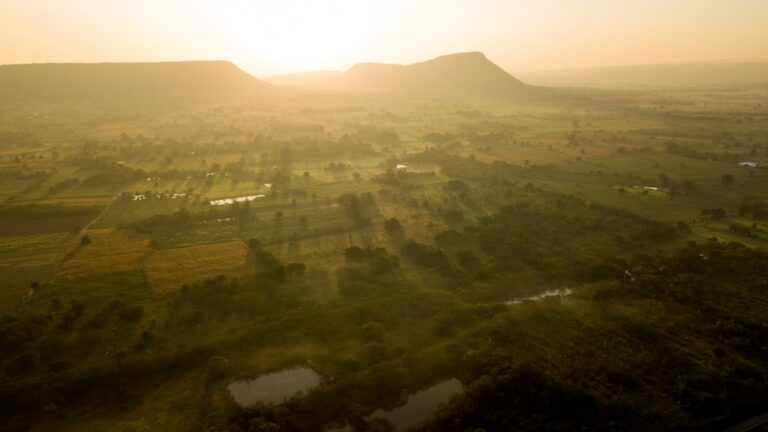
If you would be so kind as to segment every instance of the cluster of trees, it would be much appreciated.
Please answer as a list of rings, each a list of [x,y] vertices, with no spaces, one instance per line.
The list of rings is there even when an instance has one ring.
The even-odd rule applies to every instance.
[[[331,162],[329,165],[324,168],[327,171],[334,173],[339,173],[346,172],[352,168],[350,164],[341,162],[335,163],[337,162]]]
[[[600,310],[611,310],[610,316],[598,314],[553,325],[554,315],[532,312],[515,317],[513,313],[464,336],[451,349],[469,384],[467,390],[441,409],[430,422],[416,430],[425,431],[508,430],[550,431],[583,429],[595,431],[625,429],[720,430],[763,411],[768,399],[768,364],[763,353],[768,345],[768,328],[763,324],[763,303],[746,300],[764,295],[768,271],[768,253],[735,243],[692,244],[672,255],[637,255],[630,263],[634,277],[630,280],[616,275],[604,274],[605,281],[583,288],[582,302],[595,302]],[[526,326],[532,320],[556,331],[558,325],[567,325],[571,336],[551,335],[562,342],[551,352],[565,360],[556,367],[520,363],[518,347],[533,349],[526,339],[540,340],[542,330],[538,324]],[[695,348],[687,341],[696,340]],[[646,396],[653,393],[652,403]]]
[[[768,218],[768,202],[754,195],[750,194],[744,196],[738,210],[739,217],[749,217],[758,220]]]
[[[680,182],[674,181],[667,175],[663,173],[659,175],[659,180],[662,186],[668,188],[670,191],[670,196],[673,198],[680,192],[687,194],[694,193],[697,189],[696,185],[690,180],[686,179]]]
[[[80,180],[77,178],[70,178],[61,181],[49,187],[48,193],[52,195],[60,193],[78,185]]]
[[[375,199],[372,193],[368,192],[363,194],[351,193],[345,194],[339,197],[337,201],[342,207],[350,218],[358,225],[366,225],[371,223],[371,217],[378,213],[378,210]]]
[[[430,171],[428,172],[414,172],[402,170],[396,170],[389,167],[384,173],[374,176],[373,180],[382,184],[396,186],[402,185],[405,183],[417,181],[421,179],[435,177],[435,173]]]
[[[435,246],[423,244],[410,240],[402,247],[402,255],[419,266],[441,273],[447,272],[451,270],[451,265],[450,261],[443,251]]]
[[[86,186],[120,185],[137,181],[146,178],[147,174],[144,170],[131,168],[116,162],[110,157],[105,156],[101,157],[94,157],[86,155],[73,160],[73,163],[82,169],[97,171],[97,173],[85,178],[81,183]]]
[[[157,214],[148,218],[130,224],[131,228],[141,231],[149,231],[171,227],[175,227],[198,223],[213,221],[225,218],[245,219],[251,217],[251,209],[247,202],[243,203],[235,203],[231,205],[218,207],[209,207],[207,211],[195,212],[191,212],[186,209],[180,209],[173,213],[169,214]]]
[[[583,202],[578,199],[571,199],[555,194],[541,192],[539,196],[554,198],[550,206],[532,205],[530,201],[520,199],[514,205],[506,205],[493,215],[481,217],[477,228],[472,228],[471,237],[476,239],[480,249],[497,260],[505,270],[521,270],[526,268],[556,274],[578,274],[584,261],[612,255],[618,246],[624,250],[633,242],[668,240],[674,238],[678,234],[673,226],[640,217],[625,211]]]
[[[504,363],[493,367],[493,369],[473,382],[462,395],[441,408],[429,424],[416,430],[423,432],[462,432],[470,430],[505,431],[519,430],[532,431],[573,430],[600,430],[600,423],[597,418],[598,410],[594,397],[575,386],[557,380],[528,364]]]
[[[0,148],[21,147],[29,148],[32,147],[37,147],[41,145],[40,139],[34,134],[30,132],[21,130],[0,130]]]
[[[717,153],[711,152],[704,152],[697,150],[689,144],[680,144],[672,141],[668,141],[664,143],[666,153],[697,159],[710,161],[737,162],[742,156],[741,154],[728,152]]]
[[[399,257],[389,254],[385,248],[363,248],[352,246],[344,250],[345,266],[340,269],[338,275],[339,291],[344,295],[364,295],[374,293],[381,293],[382,289],[395,288],[401,280],[399,272]]]
[[[358,130],[352,135],[354,139],[359,140],[360,142],[373,144],[381,146],[391,147],[400,145],[400,138],[396,132],[390,129],[369,125],[358,127]]]
[[[707,216],[715,220],[719,220],[724,218],[728,215],[727,214],[726,210],[722,208],[708,208],[701,211],[702,216]]]
[[[731,223],[729,226],[729,231],[732,233],[748,237],[757,237],[757,235],[750,226],[738,223]]]

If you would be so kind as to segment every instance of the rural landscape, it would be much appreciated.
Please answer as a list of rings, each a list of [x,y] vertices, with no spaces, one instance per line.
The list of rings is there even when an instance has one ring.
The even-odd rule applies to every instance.
[[[359,63],[338,72],[305,72],[256,77],[229,61],[29,63],[0,65],[0,429],[11,431],[606,431],[725,430],[768,411],[768,62],[689,63],[579,69],[511,74],[486,53],[451,52],[404,64]]]

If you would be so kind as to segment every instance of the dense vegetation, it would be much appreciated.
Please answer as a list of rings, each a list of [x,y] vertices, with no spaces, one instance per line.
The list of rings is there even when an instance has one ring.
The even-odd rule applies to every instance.
[[[0,106],[0,428],[10,430],[198,430],[242,431],[391,430],[397,426],[386,417],[420,393],[454,378],[463,388],[408,427],[421,431],[510,430],[708,430],[724,428],[761,412],[768,403],[768,330],[763,316],[768,275],[768,173],[763,169],[768,153],[768,115],[765,88],[650,90],[642,92],[572,90],[522,105],[514,100],[460,102],[322,95],[232,103],[92,105],[52,104]],[[237,404],[231,384],[301,367],[318,374],[320,383],[277,403]]]

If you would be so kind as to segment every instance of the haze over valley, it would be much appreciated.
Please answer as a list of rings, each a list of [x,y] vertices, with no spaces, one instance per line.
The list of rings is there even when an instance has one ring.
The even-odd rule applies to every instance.
[[[768,65],[765,2],[616,2],[418,1],[155,2],[11,1],[0,3],[0,39],[15,42],[0,52],[0,403],[0,429],[12,431],[489,431],[759,431],[768,424],[768,249]]]

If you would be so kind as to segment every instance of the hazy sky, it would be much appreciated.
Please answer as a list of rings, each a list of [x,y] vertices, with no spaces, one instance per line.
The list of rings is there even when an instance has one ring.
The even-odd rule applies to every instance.
[[[228,59],[257,76],[305,70],[343,69],[362,61],[408,63],[459,51],[481,51],[510,72],[576,67],[652,63],[768,59],[768,0],[317,0],[0,0],[0,63],[188,60],[193,59]]]

